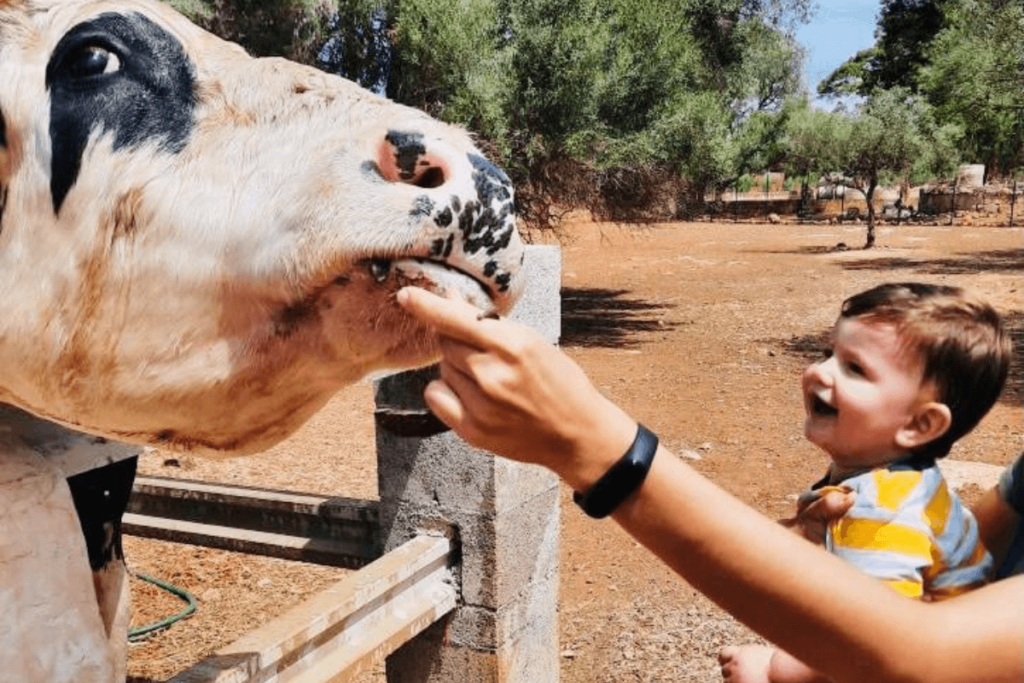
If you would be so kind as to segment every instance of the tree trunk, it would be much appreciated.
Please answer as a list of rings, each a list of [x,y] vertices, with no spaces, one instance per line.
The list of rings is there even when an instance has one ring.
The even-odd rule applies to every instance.
[[[877,178],[872,177],[866,190],[865,194],[867,205],[867,234],[864,249],[868,249],[872,248],[875,242],[875,213],[873,203],[873,197],[877,184]]]
[[[813,217],[813,212],[811,206],[811,190],[806,175],[801,185],[801,193],[800,206],[798,212],[801,222],[809,222]]]

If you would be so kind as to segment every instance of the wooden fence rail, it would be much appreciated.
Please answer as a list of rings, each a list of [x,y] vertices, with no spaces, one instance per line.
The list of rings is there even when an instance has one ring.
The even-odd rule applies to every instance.
[[[347,568],[359,568],[381,556],[378,503],[373,501],[154,477],[137,477],[123,524],[124,532],[136,536]]]
[[[335,584],[171,679],[168,683],[339,683],[348,681],[382,663],[389,654],[455,608],[457,596],[451,581],[449,567],[451,548],[449,540],[442,537],[419,536]]]

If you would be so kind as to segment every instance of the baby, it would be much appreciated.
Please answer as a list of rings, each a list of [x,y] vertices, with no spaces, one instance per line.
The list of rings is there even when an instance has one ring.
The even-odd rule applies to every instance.
[[[979,540],[977,523],[971,513],[949,489],[936,463],[987,414],[1004,387],[1013,347],[997,313],[986,303],[959,288],[915,283],[884,284],[845,300],[835,326],[832,353],[827,359],[810,366],[803,375],[806,437],[832,459],[827,474],[800,498],[799,509],[805,509],[826,492],[837,490],[852,494],[855,502],[848,512],[826,525],[825,547],[908,597],[935,601],[962,593],[986,582],[992,569],[992,558]],[[783,651],[757,646],[724,648],[720,656],[724,680],[737,683],[802,683],[826,679]]]

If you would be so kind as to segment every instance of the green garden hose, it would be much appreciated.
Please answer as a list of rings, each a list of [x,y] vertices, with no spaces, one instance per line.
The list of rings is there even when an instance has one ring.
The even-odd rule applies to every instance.
[[[197,608],[197,602],[194,596],[182,589],[148,575],[134,572],[131,575],[141,580],[152,584],[174,595],[187,603],[186,607],[178,613],[156,622],[138,627],[130,628],[128,636],[129,642],[137,642],[155,632],[168,628],[179,621],[186,618],[195,612]]]

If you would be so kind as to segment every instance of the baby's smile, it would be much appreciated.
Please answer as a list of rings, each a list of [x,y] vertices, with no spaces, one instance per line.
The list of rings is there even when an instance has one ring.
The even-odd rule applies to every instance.
[[[813,395],[811,403],[811,410],[815,416],[824,417],[832,417],[838,415],[838,409],[828,403],[818,395]]]
[[[835,417],[838,413],[838,409],[833,405],[834,397],[834,393],[831,389],[816,383],[807,389],[808,393],[807,408],[810,414],[816,417]]]

